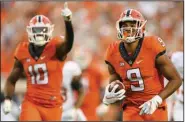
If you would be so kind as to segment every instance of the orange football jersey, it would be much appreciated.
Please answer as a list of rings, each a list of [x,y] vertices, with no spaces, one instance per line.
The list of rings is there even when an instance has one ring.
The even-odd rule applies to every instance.
[[[111,44],[110,45],[107,50],[105,58],[106,63],[110,64],[120,76],[126,88],[126,99],[122,101],[124,102],[122,103],[131,103],[135,105],[140,105],[153,97],[159,93],[164,87],[162,74],[159,72],[155,66],[155,62],[156,58],[157,57],[164,54],[166,50],[164,42],[158,37],[154,36],[147,36],[143,38],[145,39],[140,39],[140,40],[134,54],[131,56],[129,56],[124,46],[124,43],[120,41],[117,41]]]
[[[23,65],[27,80],[27,90],[25,95],[25,99],[26,99],[42,106],[49,107],[54,107],[61,106],[62,100],[60,91],[62,80],[62,69],[64,62],[59,61],[56,56],[56,47],[59,43],[63,43],[60,37],[55,37],[46,45],[40,57],[36,60],[32,57],[29,51],[29,43],[28,41],[20,42],[20,43],[17,47],[15,53],[15,58],[19,60],[22,64]]]

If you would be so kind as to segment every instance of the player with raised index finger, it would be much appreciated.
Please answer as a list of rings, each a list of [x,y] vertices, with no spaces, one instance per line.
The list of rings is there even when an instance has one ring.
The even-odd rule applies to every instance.
[[[56,37],[52,37],[52,33],[54,29],[54,26],[46,16],[42,15],[37,15],[33,17],[30,21],[28,27],[27,25],[28,40],[19,43],[16,49],[15,54],[15,62],[12,71],[8,77],[6,81],[5,88],[5,101],[3,109],[5,113],[10,113],[12,105],[11,103],[11,99],[15,89],[15,85],[21,74],[25,71],[27,82],[27,90],[25,94],[24,100],[22,104],[20,117],[19,121],[53,121],[53,120],[57,121],[61,121],[61,115],[62,111],[61,107],[63,102],[61,95],[62,75],[62,68],[67,55],[70,51],[73,45],[74,36],[73,29],[71,21],[72,17],[72,13],[68,7],[66,2],[64,5],[64,9],[62,9],[61,14],[63,16],[65,24],[65,36],[64,41],[61,36]]]

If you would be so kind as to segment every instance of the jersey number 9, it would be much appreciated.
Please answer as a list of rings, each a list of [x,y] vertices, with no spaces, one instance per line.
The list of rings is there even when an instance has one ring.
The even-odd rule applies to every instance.
[[[127,72],[127,78],[130,80],[131,84],[131,90],[134,91],[143,91],[144,89],[144,82],[141,76],[141,74],[139,68],[135,69],[129,69]],[[137,85],[138,86],[135,85],[136,83]]]

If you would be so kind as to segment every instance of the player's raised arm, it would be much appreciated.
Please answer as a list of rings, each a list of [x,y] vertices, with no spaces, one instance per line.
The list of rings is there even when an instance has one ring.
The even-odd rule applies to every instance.
[[[70,9],[68,7],[67,2],[64,3],[64,8],[62,9],[61,14],[63,16],[65,24],[65,34],[64,43],[61,44],[57,49],[57,54],[58,56],[63,58],[64,57],[65,57],[67,53],[71,50],[73,43],[74,38],[74,34],[71,20],[72,18],[72,13]]]
[[[5,102],[3,107],[4,107],[3,109],[5,114],[9,113],[11,110],[12,105],[11,104],[11,99],[13,95],[14,94],[16,81],[18,80],[21,75],[23,71],[23,67],[21,63],[16,59],[15,60],[14,66],[12,70],[12,71],[8,77],[5,84],[4,94],[5,96]]]

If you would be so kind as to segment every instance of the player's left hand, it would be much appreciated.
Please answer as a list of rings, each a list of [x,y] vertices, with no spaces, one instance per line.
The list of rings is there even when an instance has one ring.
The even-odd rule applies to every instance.
[[[71,21],[72,17],[72,13],[70,9],[69,10],[68,5],[66,1],[64,4],[64,7],[61,11],[61,15],[63,16],[65,21]]]
[[[162,98],[158,95],[157,95],[151,99],[140,106],[138,107],[141,108],[139,115],[140,113],[140,115],[147,114],[153,114],[154,112],[162,102]]]

